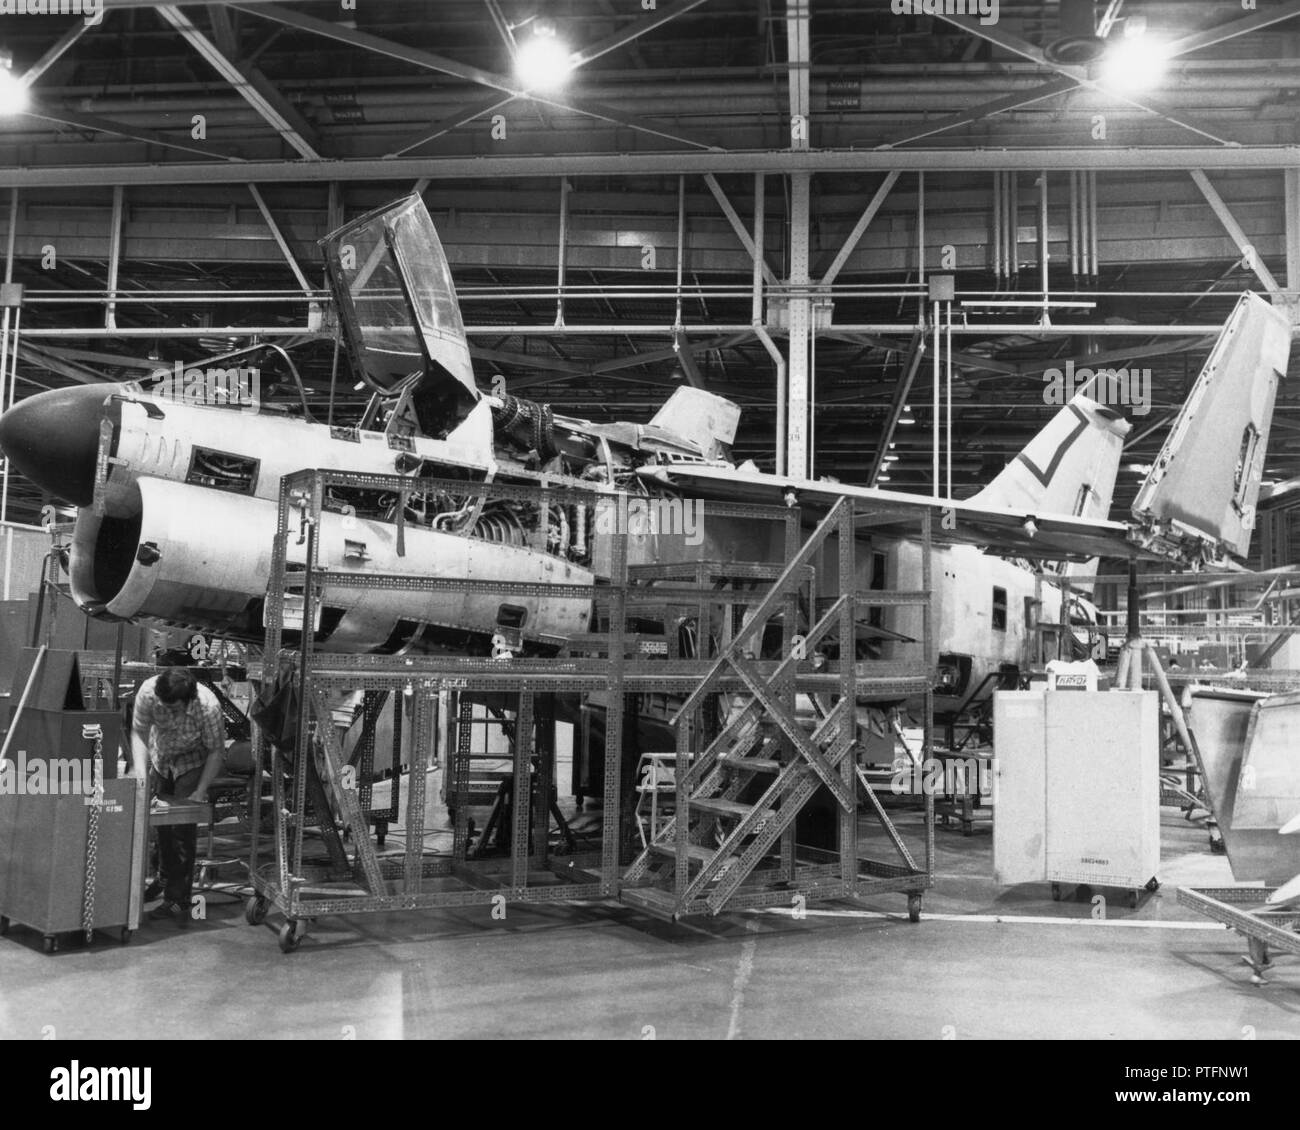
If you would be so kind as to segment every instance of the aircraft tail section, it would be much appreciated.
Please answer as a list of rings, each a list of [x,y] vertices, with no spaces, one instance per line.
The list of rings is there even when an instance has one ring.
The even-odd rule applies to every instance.
[[[1225,557],[1244,558],[1249,550],[1278,384],[1287,370],[1292,332],[1290,318],[1255,294],[1245,293],[1233,311],[1133,504],[1133,515],[1140,527],[1139,538],[1147,547],[1183,560],[1222,561]]]
[[[1082,395],[1074,397],[987,486],[970,500],[974,504],[1097,519],[1108,517],[1125,436],[1132,427],[1115,412]]]
[[[655,415],[648,426],[683,440],[697,448],[705,458],[717,458],[726,452],[734,440],[740,416],[740,408],[733,402],[699,388],[683,387],[676,390]]]

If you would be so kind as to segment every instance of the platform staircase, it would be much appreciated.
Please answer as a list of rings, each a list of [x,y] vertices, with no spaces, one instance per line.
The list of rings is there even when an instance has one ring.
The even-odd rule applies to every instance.
[[[858,779],[851,755],[856,735],[856,674],[853,661],[839,662],[837,673],[820,673],[816,649],[825,642],[837,642],[841,656],[853,656],[856,596],[852,589],[853,503],[843,499],[830,510],[678,711],[677,801],[674,816],[661,827],[623,875],[622,902],[665,919],[717,913],[729,906],[788,903],[800,884],[794,844],[794,821],[822,785],[838,805],[841,858],[820,871],[838,883],[841,894],[856,880],[855,830]],[[839,531],[840,568],[848,586],[778,663],[752,659],[767,622],[793,605],[829,535]],[[692,751],[692,716],[708,696],[732,690],[730,712],[719,733],[698,752]],[[812,718],[795,715],[796,692],[802,692],[814,710]],[[916,870],[910,854],[902,848],[903,870]],[[897,847],[902,842],[890,824],[889,835]],[[889,824],[885,811],[875,805],[879,817]]]

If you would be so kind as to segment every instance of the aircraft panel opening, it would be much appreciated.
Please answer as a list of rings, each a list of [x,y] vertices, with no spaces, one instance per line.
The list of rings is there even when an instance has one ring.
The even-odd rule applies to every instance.
[[[195,445],[185,483],[251,496],[255,488],[259,466],[259,460],[197,446]]]
[[[92,573],[95,599],[107,603],[117,596],[126,582],[134,564],[141,530],[142,514],[138,512],[126,517],[104,516],[95,542]]]

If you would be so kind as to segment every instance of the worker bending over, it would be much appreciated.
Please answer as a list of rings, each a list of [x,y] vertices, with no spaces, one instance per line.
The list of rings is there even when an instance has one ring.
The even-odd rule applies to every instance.
[[[225,724],[217,697],[207,688],[199,685],[192,672],[184,668],[170,668],[141,684],[134,702],[131,737],[133,775],[143,778],[148,767],[152,796],[163,798],[180,798],[204,805],[209,789],[222,767],[224,755]],[[151,918],[174,918],[182,928],[189,923],[197,843],[196,824],[158,827],[159,877],[163,902],[149,913]]]

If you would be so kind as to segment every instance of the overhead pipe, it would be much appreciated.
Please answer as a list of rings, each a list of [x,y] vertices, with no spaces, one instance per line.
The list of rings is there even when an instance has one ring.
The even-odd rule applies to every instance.
[[[1090,244],[1088,236],[1088,178],[1085,172],[1080,171],[1077,175],[1078,189],[1077,219],[1079,251],[1079,275],[1085,286],[1090,273]]]
[[[941,374],[940,305],[937,299],[932,303],[933,335],[932,444],[932,497],[939,497],[941,488],[940,477],[940,419],[941,413],[940,388]]]
[[[1043,297],[1043,316],[1045,324],[1049,319],[1049,309],[1048,304],[1050,300],[1049,283],[1049,245],[1048,222],[1049,221],[1047,172],[1043,171],[1040,175],[1039,184],[1039,243],[1040,273]]]
[[[1003,174],[999,171],[995,171],[993,175],[993,234],[992,241],[994,253],[994,262],[993,266],[996,285],[1000,287],[1002,276],[1002,213],[1001,194],[1002,178]]]
[[[1097,192],[1097,173],[1094,171],[1087,174],[1091,182],[1089,195],[1090,207],[1089,227],[1090,231],[1092,277],[1095,282],[1099,277],[1098,209]]]
[[[925,174],[922,170],[918,175],[917,229],[918,237],[918,276],[920,285],[924,287],[926,279],[925,256]],[[919,321],[924,322],[925,314],[925,299],[923,295],[919,301]]]
[[[763,173],[755,173],[755,214],[753,240],[753,252],[751,328],[776,365],[776,421],[774,474],[782,475],[786,473],[786,428],[787,366],[786,360],[767,331],[763,321],[762,296],[764,253],[765,209],[765,178]]]
[[[679,328],[682,324],[682,312],[683,300],[682,296],[684,256],[685,200],[685,176],[679,176],[677,241],[676,254],[676,297],[674,325]]]
[[[1079,174],[1073,170],[1070,174],[1069,189],[1069,239],[1070,267],[1073,283],[1077,287],[1079,279],[1079,195],[1078,184]]]
[[[561,176],[560,210],[558,244],[557,293],[555,327],[564,327],[564,292],[566,276],[570,186],[567,177]]]
[[[1013,172],[1010,176],[1010,216],[1009,235],[1011,243],[1011,275],[1013,283],[1018,286],[1020,267],[1019,239],[1018,235],[1020,211],[1019,206],[1019,179],[1017,174]]]

